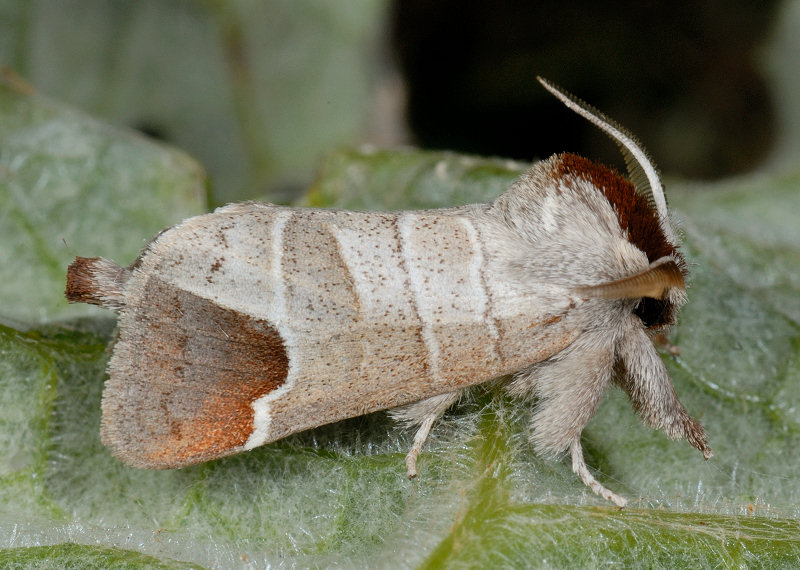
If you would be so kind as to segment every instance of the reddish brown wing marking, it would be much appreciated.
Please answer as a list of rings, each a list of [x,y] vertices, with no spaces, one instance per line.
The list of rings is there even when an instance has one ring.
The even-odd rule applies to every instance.
[[[121,460],[136,466],[150,468],[175,468],[234,453],[246,442],[253,429],[253,401],[281,386],[286,380],[289,363],[283,340],[271,324],[219,306],[210,301],[174,287],[152,276],[146,284],[139,306],[128,306],[121,317],[120,338],[110,365],[110,376],[103,397],[102,439]]]

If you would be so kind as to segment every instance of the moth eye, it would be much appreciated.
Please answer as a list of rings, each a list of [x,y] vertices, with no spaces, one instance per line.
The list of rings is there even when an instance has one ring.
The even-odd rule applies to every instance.
[[[634,314],[638,316],[647,329],[654,329],[674,324],[675,309],[673,303],[667,300],[663,300],[645,297],[641,299],[634,310]]]

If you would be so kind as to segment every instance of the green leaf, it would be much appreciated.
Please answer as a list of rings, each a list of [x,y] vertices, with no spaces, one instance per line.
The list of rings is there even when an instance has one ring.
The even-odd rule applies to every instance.
[[[0,567],[234,567],[238,566],[563,567],[792,567],[800,556],[800,490],[797,485],[800,408],[800,171],[776,168],[702,188],[691,184],[670,184],[669,196],[686,236],[685,252],[692,268],[690,300],[670,338],[681,349],[679,357],[663,355],[682,401],[705,424],[716,455],[707,463],[683,441],[673,441],[640,425],[622,392],[611,390],[583,436],[587,461],[601,482],[632,500],[622,511],[598,499],[581,484],[566,461],[547,461],[534,455],[529,442],[530,407],[510,400],[494,387],[481,388],[436,426],[420,459],[420,479],[406,480],[403,458],[413,435],[393,425],[384,414],[373,414],[306,432],[244,454],[177,471],[140,471],[114,461],[99,442],[100,400],[114,322],[112,314],[63,302],[63,275],[72,255],[103,255],[124,264],[162,227],[204,210],[204,173],[182,153],[95,121],[34,93],[6,74],[0,85],[0,272],[0,513]],[[502,192],[525,165],[445,153],[343,150],[326,157],[306,205],[390,209],[446,206],[490,199]],[[796,58],[787,59],[783,74],[796,82]],[[795,159],[797,148],[791,135],[781,151]],[[781,99],[796,108],[796,98],[784,90]]]
[[[0,525],[10,559],[33,560],[43,552],[33,545],[73,543],[102,546],[121,557],[134,550],[168,564],[176,560],[208,567],[248,563],[311,566],[364,566],[383,561],[410,567],[573,565],[786,566],[800,556],[800,498],[795,479],[800,460],[794,452],[800,442],[796,406],[800,376],[800,338],[796,300],[799,286],[800,229],[781,223],[797,204],[795,176],[738,181],[699,191],[684,185],[670,194],[686,235],[686,251],[694,271],[689,302],[671,339],[681,347],[680,357],[666,359],[680,398],[706,425],[716,454],[708,463],[683,441],[673,441],[640,425],[622,393],[612,390],[584,434],[587,459],[601,480],[633,501],[622,512],[591,494],[571,472],[567,461],[548,462],[534,455],[528,441],[530,410],[493,389],[482,389],[438,424],[420,460],[421,476],[415,483],[406,480],[403,459],[411,437],[380,413],[303,433],[248,453],[177,471],[142,471],[126,467],[110,457],[98,438],[100,398],[112,322],[101,318],[26,331],[0,328],[3,450]],[[372,208],[371,197],[384,195],[390,207],[426,207],[482,200],[501,192],[524,165],[448,154],[406,151],[339,152],[327,158],[308,201],[332,206]],[[76,547],[59,556],[80,563],[97,555]]]
[[[75,255],[110,257],[124,264],[133,262],[149,236],[183,218],[205,211],[205,177],[199,165],[182,152],[146,141],[143,137],[108,126],[37,94],[14,76],[0,71],[0,236],[0,299],[0,318],[39,322],[59,317],[89,314],[88,306],[68,306],[64,298],[65,269]]]
[[[201,568],[196,565],[158,559],[135,552],[114,548],[106,548],[68,543],[58,545],[23,548],[14,548],[0,551],[0,565],[6,568],[36,568],[40,570],[71,568],[77,564],[84,570],[94,569],[141,568],[172,570],[195,568]]]
[[[247,0],[108,2],[101,0],[38,3],[16,0],[0,1],[0,63],[10,66],[47,94],[72,103],[109,123],[142,129],[181,147],[201,161],[213,181],[212,204],[217,205],[239,199],[269,194],[272,200],[296,195],[308,184],[317,160],[333,146],[355,143],[383,117],[374,93],[375,82],[383,72],[377,52],[389,6],[387,0],[339,0],[332,2],[305,0],[254,2]]]

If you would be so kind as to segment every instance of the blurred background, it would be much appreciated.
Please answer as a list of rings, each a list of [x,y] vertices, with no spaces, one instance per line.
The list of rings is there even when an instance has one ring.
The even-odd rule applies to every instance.
[[[107,122],[126,126],[186,150],[202,163],[210,175],[212,205],[255,197],[284,203],[297,197],[313,178],[316,164],[324,153],[344,145],[415,146],[531,160],[568,150],[624,168],[613,145],[584,121],[567,112],[535,82],[536,75],[545,76],[620,121],[641,139],[667,176],[708,180],[752,170],[767,160],[781,134],[771,87],[780,73],[769,46],[781,40],[781,22],[797,14],[796,2],[731,0],[684,3],[497,0],[489,3],[470,0],[272,0],[264,3],[247,0],[88,0],[40,1],[0,0],[0,62],[52,97],[67,102]]]
[[[280,567],[363,567],[383,559],[400,566],[531,566],[531,560],[558,567],[796,567],[800,548],[800,255],[800,1],[570,2],[505,0],[0,0],[0,138],[0,567],[100,567],[127,564],[133,568],[178,567],[183,560],[209,567]],[[707,426],[717,457],[704,463],[693,449],[641,427],[621,391],[612,391],[583,437],[592,471],[647,510],[600,511],[567,463],[545,461],[527,443],[527,407],[481,396],[441,423],[425,452],[421,485],[403,483],[402,459],[410,437],[376,415],[316,431],[220,462],[180,471],[145,472],[128,469],[102,451],[98,432],[102,384],[114,322],[111,312],[63,300],[65,270],[76,254],[131,262],[157,231],[207,209],[207,184],[212,206],[244,198],[292,202],[323,172],[311,191],[339,204],[376,207],[453,203],[474,193],[495,191],[517,174],[518,162],[471,160],[437,153],[336,151],[347,147],[412,145],[530,161],[568,150],[624,168],[614,143],[552,98],[534,79],[542,74],[615,118],[640,137],[664,172],[692,268],[691,300],[670,340],[681,348],[681,357],[664,359],[682,401]],[[12,73],[25,79],[45,96],[31,96]]]

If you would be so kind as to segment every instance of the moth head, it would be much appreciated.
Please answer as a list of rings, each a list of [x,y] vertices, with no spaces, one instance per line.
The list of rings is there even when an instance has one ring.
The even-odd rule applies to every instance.
[[[650,266],[642,272],[611,282],[579,288],[578,293],[588,297],[612,299],[639,299],[634,312],[648,330],[656,331],[674,323],[677,312],[686,299],[685,290],[686,264],[678,249],[680,242],[671,221],[659,172],[646,151],[634,136],[603,113],[539,76],[538,81],[567,106],[609,135],[620,148],[626,163],[629,181],[634,190],[626,190],[625,184],[598,184],[617,213],[620,223],[632,243],[647,255]],[[568,161],[573,163],[584,161],[588,164],[571,164],[574,171],[592,170],[589,161],[567,154]]]

